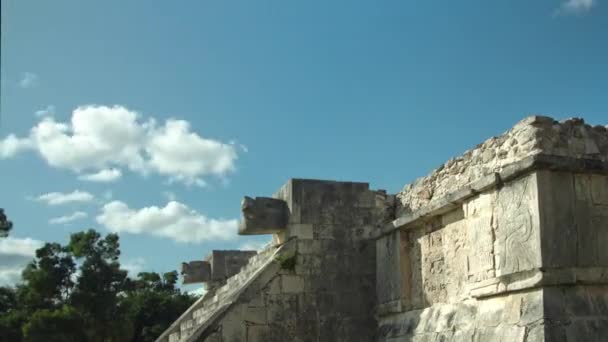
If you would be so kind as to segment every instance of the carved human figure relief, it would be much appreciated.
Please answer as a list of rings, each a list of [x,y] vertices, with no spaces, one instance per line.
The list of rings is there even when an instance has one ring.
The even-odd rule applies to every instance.
[[[506,185],[499,191],[495,213],[496,221],[495,227],[496,235],[496,242],[495,247],[498,261],[497,266],[497,275],[507,274],[530,269],[540,266],[538,227],[534,222],[536,212],[533,207],[538,205],[537,195],[535,191],[535,174]]]

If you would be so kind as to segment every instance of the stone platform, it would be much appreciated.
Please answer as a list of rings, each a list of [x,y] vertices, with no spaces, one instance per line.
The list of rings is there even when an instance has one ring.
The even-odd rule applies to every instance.
[[[193,305],[158,341],[253,341],[443,341],[466,342],[608,341],[608,158],[608,130],[606,126],[589,126],[581,118],[558,122],[548,117],[534,116],[525,119],[503,135],[492,138],[444,164],[428,176],[417,180],[395,195],[373,190],[365,183],[292,179],[271,198],[248,198],[244,200],[241,234],[273,233],[273,244],[255,256],[240,270],[233,269],[225,282]]]

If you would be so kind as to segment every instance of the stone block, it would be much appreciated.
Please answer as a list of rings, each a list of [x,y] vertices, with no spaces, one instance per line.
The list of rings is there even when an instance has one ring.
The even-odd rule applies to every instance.
[[[376,278],[383,281],[376,281],[376,291],[378,304],[382,304],[400,300],[404,295],[404,287],[408,284],[402,282],[402,278],[409,275],[401,273],[402,262],[401,257],[401,232],[397,230],[388,235],[385,235],[376,241],[376,258],[377,262],[376,269],[377,274]]]
[[[322,253],[323,249],[323,241],[321,240],[298,240],[298,253],[301,254],[318,254]]]
[[[211,266],[209,262],[205,261],[192,261],[187,263],[182,263],[181,268],[181,274],[183,277],[183,284],[190,284],[195,283],[206,282],[211,279]]]
[[[246,325],[243,320],[243,316],[242,314],[245,307],[242,305],[237,305],[231,310],[227,311],[221,322],[221,327],[222,341],[244,341],[247,333],[246,329]]]
[[[268,325],[247,325],[247,337],[246,342],[265,342],[269,341],[269,337],[272,335],[272,331]]]
[[[300,276],[286,275],[281,275],[282,293],[298,293],[304,291],[305,282],[304,284],[304,278]]]
[[[549,268],[577,266],[577,232],[575,202],[576,195],[573,175],[567,172],[537,171],[538,197],[541,245],[536,249],[540,248],[542,255],[542,266]]]
[[[274,322],[279,323],[283,321],[293,321],[297,320],[298,306],[298,298],[296,294],[280,294],[278,295],[271,295],[267,296],[267,316],[268,322]]]
[[[599,205],[608,206],[608,176],[600,175],[591,175],[591,197],[594,205]]]
[[[245,197],[242,202],[241,206],[242,214],[242,220],[239,227],[239,235],[271,234],[278,233],[285,230],[289,221],[289,210],[287,204],[284,200],[266,197],[257,197],[254,199],[249,197]]]
[[[216,281],[220,281],[228,278],[238,273],[242,267],[246,265],[251,257],[252,257],[258,253],[254,251],[228,250],[213,250],[206,260],[211,266],[211,280]]]
[[[313,238],[313,225],[309,224],[291,224],[288,228],[288,233],[289,237],[297,237],[298,239],[307,240],[312,240]]]
[[[256,324],[267,324],[267,311],[265,307],[247,307],[243,309],[243,319],[247,325]]]

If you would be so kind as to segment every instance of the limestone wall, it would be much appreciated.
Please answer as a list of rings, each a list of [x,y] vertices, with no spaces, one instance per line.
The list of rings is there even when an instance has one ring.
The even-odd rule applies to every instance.
[[[608,131],[605,126],[592,127],[577,119],[558,122],[546,117],[532,117],[522,121],[502,136],[490,139],[460,157],[452,159],[431,174],[407,186],[397,196],[397,219],[371,235],[376,238],[377,255],[377,309],[380,341],[604,341],[608,335],[608,236]]]
[[[434,341],[439,338],[451,341],[600,341],[608,334],[608,250],[605,246],[608,241],[608,175],[604,174],[543,170],[530,172],[523,170],[523,174],[464,200],[459,206],[445,213],[417,218],[377,240],[377,289],[380,341]]]
[[[580,118],[558,122],[546,117],[531,117],[522,121],[502,136],[490,139],[408,186],[395,197],[380,191],[369,190],[367,183],[340,182],[292,179],[274,196],[289,208],[288,224],[275,227],[274,246],[252,258],[248,265],[215,292],[198,302],[177,321],[159,341],[253,342],[258,341],[433,341],[472,342],[605,341],[608,334],[608,146],[607,126],[588,126]],[[261,225],[252,219],[246,233],[255,233]]]

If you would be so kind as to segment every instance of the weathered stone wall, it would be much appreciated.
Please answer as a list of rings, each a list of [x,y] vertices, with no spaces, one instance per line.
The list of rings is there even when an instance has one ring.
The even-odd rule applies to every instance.
[[[377,239],[377,307],[380,341],[604,341],[608,335],[608,228],[608,130],[603,126],[592,127],[577,119],[558,122],[546,117],[532,117],[522,121],[504,135],[489,140],[460,157],[453,159],[427,177],[419,179],[397,195],[397,219],[371,235]]]
[[[377,287],[380,341],[434,341],[441,338],[448,341],[599,341],[608,334],[608,251],[605,247],[608,237],[608,176],[603,174],[542,170],[530,172],[525,173],[506,183],[470,197],[455,209],[439,215],[417,218],[377,240],[378,281]]]
[[[408,186],[395,197],[380,191],[371,191],[366,183],[337,182],[293,179],[274,196],[286,203],[265,199],[252,201],[289,209],[288,224],[276,211],[265,213],[262,205],[248,205],[250,225],[243,228],[244,233],[266,232],[263,222],[281,222],[272,229],[276,245],[253,257],[242,270],[189,309],[159,340],[222,342],[245,341],[468,341],[473,342],[608,341],[608,207],[608,131],[606,126],[588,126],[580,118],[558,122],[546,117],[532,117],[522,121],[504,135],[489,140]]]
[[[527,157],[540,154],[576,158],[582,158],[608,161],[608,126],[592,126],[585,124],[582,119],[571,119],[560,122],[548,117],[538,116],[532,116],[521,121],[510,130],[500,136],[491,138],[460,156],[451,159],[427,176],[421,178],[406,186],[397,196],[398,216],[418,209],[427,204],[433,199],[442,197],[461,188],[467,184],[483,177],[500,171],[505,167]]]
[[[319,341],[335,342],[376,341],[377,323],[374,317],[375,299],[375,243],[364,238],[369,231],[392,219],[393,198],[382,191],[370,191],[367,183],[340,182],[291,179],[275,196],[286,201],[290,214],[288,227],[276,240],[289,246],[278,253],[275,262],[267,267],[262,277],[244,287],[241,294],[227,299],[232,303],[220,314],[199,322],[201,328],[189,335],[188,340],[205,341],[245,341],[249,342]]]

